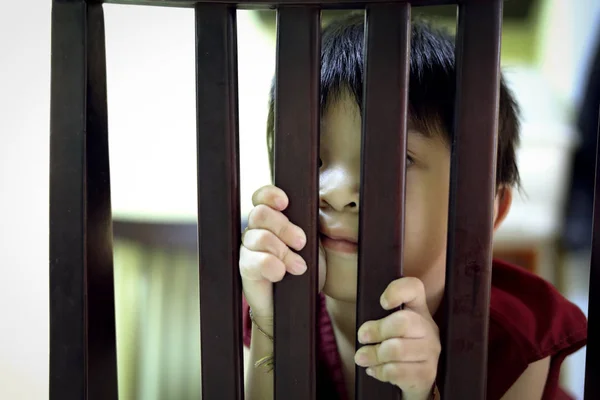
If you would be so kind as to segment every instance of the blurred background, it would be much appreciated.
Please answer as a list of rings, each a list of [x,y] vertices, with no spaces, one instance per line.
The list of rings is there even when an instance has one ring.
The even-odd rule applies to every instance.
[[[198,280],[196,244],[196,193],[194,22],[194,10],[105,5],[110,149],[115,244],[114,249],[120,398],[150,400],[198,398],[200,389]],[[515,262],[549,280],[587,314],[587,302],[595,146],[600,94],[600,3],[596,0],[523,0],[506,2],[503,28],[502,63],[506,77],[523,110],[522,146],[517,154],[524,187],[494,242],[495,255]],[[48,353],[48,199],[50,64],[50,0],[32,0],[25,2],[3,2],[0,14],[0,303],[0,399],[47,399]],[[243,217],[250,211],[252,192],[269,181],[265,136],[268,88],[275,68],[275,12],[242,11],[238,13],[239,94],[241,165],[241,200]],[[562,373],[563,386],[578,398],[582,398],[585,348],[567,360]],[[456,7],[413,8],[413,14],[422,14],[453,30],[456,18]],[[341,12],[323,12],[324,23]]]

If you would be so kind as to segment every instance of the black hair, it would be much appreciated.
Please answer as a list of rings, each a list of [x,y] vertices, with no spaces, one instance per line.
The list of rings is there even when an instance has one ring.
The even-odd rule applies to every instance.
[[[409,78],[409,119],[416,129],[427,135],[441,135],[448,144],[452,142],[454,115],[455,91],[455,48],[454,37],[446,31],[435,27],[421,19],[414,18],[411,25],[410,73]],[[364,59],[363,53],[364,41],[364,14],[355,14],[333,21],[322,30],[321,57],[320,98],[322,115],[332,102],[336,101],[345,93],[349,93],[362,109]],[[520,182],[519,173],[516,161],[516,148],[519,142],[519,131],[518,106],[502,77],[500,87],[496,180],[496,185],[519,186]],[[269,149],[270,165],[273,172],[274,100],[274,87],[271,86],[267,127],[267,144]]]

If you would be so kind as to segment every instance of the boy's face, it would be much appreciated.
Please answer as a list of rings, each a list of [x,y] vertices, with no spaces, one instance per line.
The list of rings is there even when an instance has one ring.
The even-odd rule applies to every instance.
[[[360,207],[359,194],[361,144],[361,121],[360,110],[352,97],[348,95],[330,105],[321,119],[320,166],[320,208],[319,212],[321,237],[326,256],[326,277],[323,290],[329,296],[339,300],[356,301],[357,267],[358,211]],[[426,288],[430,307],[438,308],[436,299],[430,298],[438,287],[444,289],[450,166],[450,149],[439,135],[428,138],[408,126],[405,212],[404,275],[421,278]]]

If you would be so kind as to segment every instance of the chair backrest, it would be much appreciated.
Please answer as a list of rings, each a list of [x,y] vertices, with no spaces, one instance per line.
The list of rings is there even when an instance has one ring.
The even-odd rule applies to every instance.
[[[307,275],[289,276],[275,286],[275,397],[283,400],[316,398],[316,310],[318,246],[317,237],[320,40],[320,11],[324,8],[360,7],[366,9],[366,54],[361,191],[359,271],[357,324],[384,316],[377,299],[390,281],[402,275],[406,131],[410,43],[410,5],[458,4],[459,16],[456,44],[457,82],[455,137],[452,150],[447,269],[445,338],[441,381],[443,399],[485,399],[491,262],[492,222],[498,118],[502,0],[443,1],[439,0],[237,0],[116,0],[107,2],[196,8],[198,211],[202,365],[202,392],[205,399],[243,399],[241,285],[238,270],[240,227],[237,79],[236,8],[275,7],[277,11],[277,63],[275,93],[275,183],[295,200],[287,211],[288,217],[310,234],[302,255],[309,265]],[[114,300],[104,32],[102,1],[53,0],[52,17],[50,232],[50,399],[117,399],[117,373]],[[357,399],[395,399],[401,396],[392,386],[368,378],[362,369],[356,369]],[[600,345],[588,345],[586,399],[600,398],[600,384],[591,378],[600,376]],[[594,235],[591,286],[600,283],[600,235]],[[598,321],[600,296],[590,291],[590,320]],[[600,196],[595,197],[594,232],[600,232]],[[393,219],[387,210],[399,210]]]

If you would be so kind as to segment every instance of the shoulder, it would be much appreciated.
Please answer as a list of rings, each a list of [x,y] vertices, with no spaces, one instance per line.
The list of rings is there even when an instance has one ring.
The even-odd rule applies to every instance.
[[[551,386],[557,385],[560,365],[565,357],[585,345],[587,334],[587,319],[579,308],[564,297],[548,282],[522,268],[494,259],[492,270],[492,281],[490,301],[490,307],[488,361],[490,390],[504,393],[532,363],[550,357],[551,365],[547,383]]]
[[[490,323],[494,323],[494,327],[490,326],[490,330],[499,330],[498,334],[510,335],[523,346],[532,347],[532,351],[528,352],[528,362],[536,361],[550,355],[557,346],[562,346],[576,343],[586,338],[587,330],[587,321],[585,316],[577,306],[568,300],[552,285],[538,276],[529,272],[522,268],[494,259],[492,271],[492,282],[490,304]]]

